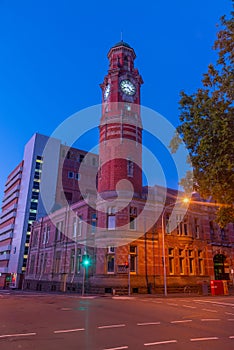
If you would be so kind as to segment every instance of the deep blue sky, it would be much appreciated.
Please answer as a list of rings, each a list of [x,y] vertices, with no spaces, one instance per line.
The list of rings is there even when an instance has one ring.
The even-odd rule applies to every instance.
[[[178,108],[179,92],[183,89],[187,92],[193,92],[199,87],[202,75],[206,71],[208,64],[215,61],[216,55],[212,50],[217,30],[216,25],[223,14],[231,14],[231,0],[182,0],[108,1],[46,0],[36,1],[0,0],[0,40],[1,44],[0,65],[0,110],[1,132],[0,142],[1,152],[0,185],[0,200],[3,195],[3,188],[7,175],[22,159],[24,145],[35,131],[49,136],[63,120],[79,110],[101,102],[101,91],[99,86],[108,68],[107,53],[110,47],[120,40],[120,33],[123,32],[123,39],[133,47],[137,55],[136,64],[144,80],[142,88],[142,104],[159,112],[174,124],[178,125]]]

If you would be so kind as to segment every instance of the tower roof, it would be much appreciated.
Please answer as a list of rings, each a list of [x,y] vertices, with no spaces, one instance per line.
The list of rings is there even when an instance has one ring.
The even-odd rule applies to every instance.
[[[113,47],[124,46],[130,48],[132,47],[127,43],[122,40],[121,41],[117,43],[112,47],[115,48]]]
[[[109,51],[107,56],[108,56],[109,59],[111,53],[114,51],[120,50],[125,48],[128,50],[132,51],[135,59],[136,55],[134,49],[127,43],[122,40],[120,41],[111,47]]]

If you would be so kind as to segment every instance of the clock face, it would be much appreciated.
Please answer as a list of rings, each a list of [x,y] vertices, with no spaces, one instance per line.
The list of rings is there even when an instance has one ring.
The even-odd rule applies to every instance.
[[[104,92],[104,99],[106,100],[108,97],[110,93],[110,84],[108,84],[105,89]]]
[[[121,90],[127,95],[134,95],[136,91],[136,88],[134,84],[129,80],[122,80],[120,83]]]

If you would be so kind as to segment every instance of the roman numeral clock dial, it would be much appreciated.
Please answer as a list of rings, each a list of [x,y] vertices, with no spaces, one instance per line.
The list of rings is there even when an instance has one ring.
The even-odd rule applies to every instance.
[[[120,83],[120,87],[123,93],[129,96],[133,96],[136,92],[136,86],[129,80],[122,80]]]
[[[107,84],[107,85],[104,91],[104,100],[107,100],[109,96],[110,92],[110,84]]]

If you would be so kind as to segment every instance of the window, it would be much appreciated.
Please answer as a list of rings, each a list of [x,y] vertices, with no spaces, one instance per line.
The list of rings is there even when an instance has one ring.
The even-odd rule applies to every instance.
[[[165,229],[167,234],[170,234],[170,215],[168,214],[166,214],[165,221]]]
[[[81,250],[79,247],[77,250],[76,265],[77,273],[80,273],[81,267]]]
[[[43,231],[42,244],[45,244],[46,242],[46,236],[47,228],[45,224]]]
[[[42,175],[38,172],[35,172],[34,177],[34,179],[40,179],[40,175]]]
[[[179,249],[179,270],[180,274],[184,274],[184,261],[183,250],[181,249]]]
[[[215,231],[214,230],[214,225],[213,221],[210,221],[209,223],[210,231],[210,235],[211,239],[214,238]]]
[[[113,246],[109,246],[108,249],[108,253],[112,253],[111,254],[115,253],[115,247]]]
[[[132,273],[136,273],[137,271],[137,246],[131,245],[130,246],[130,266],[129,266],[131,274]]]
[[[226,232],[224,228],[220,228],[220,232],[221,240],[225,240],[226,238]]]
[[[97,165],[97,161],[96,158],[93,157],[92,160],[92,166],[96,166]]]
[[[136,230],[136,222],[137,212],[137,208],[135,207],[130,207],[129,210],[129,228],[132,230]]]
[[[116,219],[115,215],[108,215],[108,221],[107,226],[108,224],[108,230],[115,230],[116,226]]]
[[[70,271],[71,273],[75,272],[75,249],[73,249],[71,250],[70,263]]]
[[[77,217],[73,218],[73,228],[72,235],[74,239],[77,235]]]
[[[189,274],[194,274],[194,254],[193,250],[189,250],[188,252],[189,258]]]
[[[79,216],[78,217],[78,236],[81,236],[82,234],[83,220],[83,216],[81,215]]]
[[[39,264],[38,268],[38,272],[39,274],[43,272],[43,265],[44,257],[43,253],[41,254],[40,255]]]
[[[169,260],[169,273],[172,274],[174,273],[174,250],[173,248],[169,248],[168,250]]]
[[[68,171],[68,178],[71,178],[69,179],[74,178],[74,172],[70,171]]]
[[[35,221],[36,219],[36,214],[34,213],[30,213],[29,216],[29,220]]]
[[[50,227],[48,224],[47,228],[46,239],[46,243],[48,243],[50,238]]]
[[[39,196],[39,190],[37,191],[36,192],[34,188],[32,191],[32,198],[31,196],[32,199],[30,200],[38,200]]]
[[[30,209],[32,209],[37,210],[38,202],[33,202],[31,201]]]
[[[39,189],[40,185],[40,183],[36,181],[33,181],[33,189]]]
[[[132,160],[128,159],[127,162],[127,176],[129,177],[133,177],[134,171],[134,164]]]
[[[73,238],[77,238],[75,237],[80,236],[82,235],[82,225],[83,223],[82,216],[78,216],[73,219]]]
[[[186,237],[188,234],[188,229],[187,218],[185,218],[183,224],[183,233]]]
[[[94,233],[96,232],[97,220],[96,212],[95,214],[94,212],[91,216],[91,232]]]
[[[107,226],[108,230],[115,230],[116,226],[116,219],[115,212],[115,208],[111,207],[108,208],[107,222]]]
[[[114,273],[114,269],[115,257],[114,255],[109,255],[111,254],[107,255],[107,273]]]
[[[188,234],[188,227],[187,218],[183,218],[185,219],[183,221],[182,215],[176,215],[177,225],[177,235],[183,235],[187,236]]]
[[[81,163],[83,160],[85,156],[81,154],[79,156],[79,162]]]
[[[75,179],[79,181],[80,179],[80,174],[78,173],[75,174]]]
[[[198,250],[198,273],[199,275],[203,275],[204,274],[204,270],[203,257],[203,252],[200,250]]]
[[[56,227],[55,238],[56,241],[60,241],[61,239],[61,235],[63,231],[63,221],[59,221],[61,222],[56,223]]]
[[[34,273],[35,261],[35,255],[32,255],[30,261],[29,273],[32,274]]]
[[[61,256],[61,252],[59,251],[58,250],[55,254],[55,263],[54,267],[55,265],[54,271],[55,273],[59,273],[60,271],[60,266]]]
[[[50,230],[50,226],[46,225],[44,227],[43,234],[43,238],[42,243],[45,244],[49,242]]]
[[[195,238],[199,238],[200,230],[199,222],[198,218],[194,218],[194,228]]]
[[[42,163],[40,163],[36,162],[35,169],[36,170],[41,170],[42,166]]]
[[[38,231],[34,231],[33,233],[32,242],[32,247],[35,247],[37,245],[38,241]]]
[[[48,254],[46,252],[44,255],[44,259],[42,273],[46,273],[47,263],[47,258]]]

